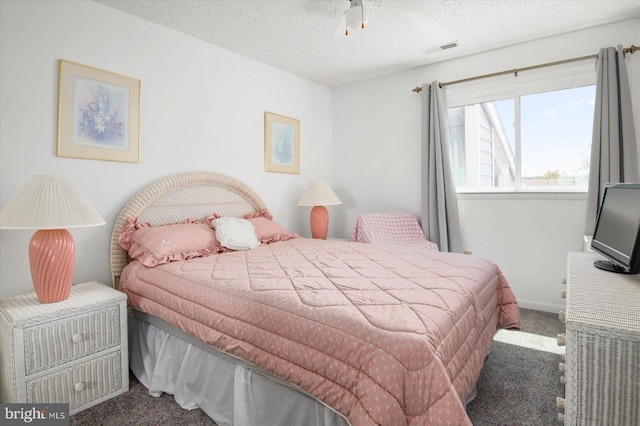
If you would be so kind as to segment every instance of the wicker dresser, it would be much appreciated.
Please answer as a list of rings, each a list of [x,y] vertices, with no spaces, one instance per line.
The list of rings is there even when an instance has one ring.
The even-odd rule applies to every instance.
[[[594,260],[603,258],[594,253],[569,253],[567,283],[566,340],[566,393],[564,422],[569,425],[582,425],[625,426],[640,425],[640,275],[626,275],[599,270],[593,266]]]
[[[34,292],[0,300],[0,400],[4,403],[69,403],[69,414],[73,414],[127,391],[129,386],[126,303],[126,295],[107,286],[96,282],[73,285],[69,299],[58,303],[40,304]]]

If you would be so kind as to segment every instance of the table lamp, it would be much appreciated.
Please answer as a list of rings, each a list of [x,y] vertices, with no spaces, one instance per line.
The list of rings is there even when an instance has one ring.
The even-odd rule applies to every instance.
[[[41,303],[52,303],[65,300],[69,297],[73,280],[75,261],[75,246],[73,238],[66,228],[78,228],[102,225],[107,224],[97,211],[82,194],[79,189],[68,177],[54,176],[33,176],[21,190],[0,212],[0,229],[14,230],[29,229],[37,229],[30,242],[29,256],[31,275],[36,294]]]
[[[325,205],[338,205],[342,203],[326,181],[315,181],[310,183],[306,190],[298,201],[297,206],[313,206],[310,213],[310,222],[312,237],[316,239],[326,239],[327,235],[329,215]]]

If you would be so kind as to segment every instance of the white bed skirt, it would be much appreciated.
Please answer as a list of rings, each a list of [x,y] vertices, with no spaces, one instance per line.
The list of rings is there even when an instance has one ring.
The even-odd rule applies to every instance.
[[[179,405],[186,409],[200,408],[219,425],[256,426],[260,425],[341,426],[349,425],[348,421],[341,415],[293,385],[244,361],[206,345],[174,327],[152,316],[133,310],[129,318],[129,330],[130,368],[138,380],[149,389],[149,395],[158,396],[164,393],[172,394]]]

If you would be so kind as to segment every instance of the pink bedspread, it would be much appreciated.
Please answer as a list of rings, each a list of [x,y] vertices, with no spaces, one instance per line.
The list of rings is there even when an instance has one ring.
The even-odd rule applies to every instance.
[[[300,238],[261,246],[250,251],[226,253],[148,268],[134,261],[124,270],[120,287],[128,294],[130,306],[161,318],[209,344],[246,360],[293,383],[346,416],[352,425],[471,424],[465,412],[463,401],[470,395],[491,344],[494,333],[499,328],[519,328],[519,312],[514,296],[499,268],[490,262],[462,255],[423,250]]]

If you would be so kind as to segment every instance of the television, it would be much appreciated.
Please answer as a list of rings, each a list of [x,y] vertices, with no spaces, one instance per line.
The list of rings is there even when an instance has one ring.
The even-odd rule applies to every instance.
[[[640,272],[640,183],[610,183],[605,185],[604,191],[591,244],[591,248],[609,260],[597,260],[594,265],[601,269],[613,272],[635,274]]]

